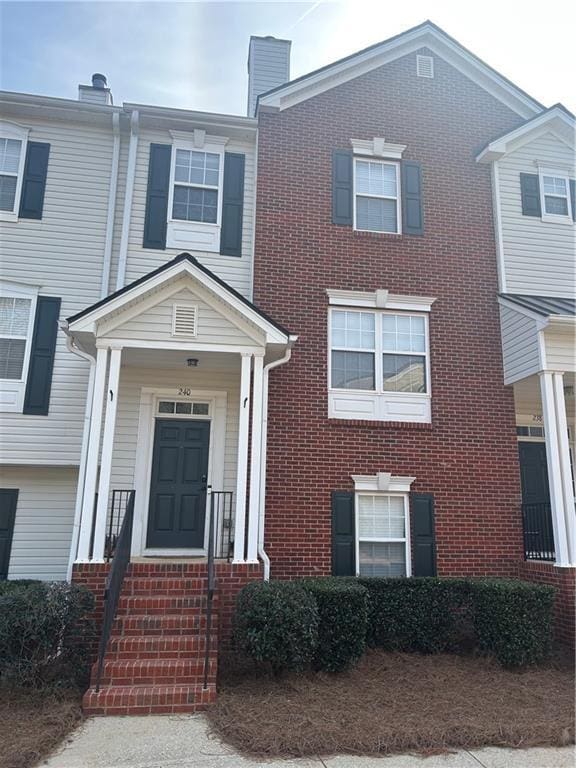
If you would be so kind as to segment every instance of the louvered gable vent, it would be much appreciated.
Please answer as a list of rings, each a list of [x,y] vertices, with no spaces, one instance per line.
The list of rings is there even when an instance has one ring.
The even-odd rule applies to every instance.
[[[173,310],[172,335],[190,337],[196,336],[197,330],[197,315],[198,311],[197,306],[189,304],[174,304]]]
[[[432,78],[434,77],[434,61],[433,57],[429,56],[417,55],[416,59],[417,61],[417,77]]]

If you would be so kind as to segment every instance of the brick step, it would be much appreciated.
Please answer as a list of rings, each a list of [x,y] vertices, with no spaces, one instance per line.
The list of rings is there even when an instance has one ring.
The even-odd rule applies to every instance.
[[[159,578],[163,577],[176,578],[188,578],[207,577],[207,566],[206,562],[193,562],[179,563],[168,562],[164,563],[130,563],[127,572],[127,577],[150,578]]]
[[[199,653],[196,657],[188,659],[163,659],[143,660],[139,659],[121,660],[105,660],[101,678],[101,685],[123,686],[140,685],[189,685],[202,683],[204,678],[204,660]],[[208,682],[216,682],[217,659],[214,652],[209,660]],[[92,670],[92,682],[94,682],[97,667],[96,663]]]
[[[201,634],[189,635],[182,634],[176,635],[128,636],[112,637],[105,659],[115,660],[126,659],[135,659],[188,658],[204,653],[206,645],[205,635]],[[210,648],[213,650],[218,648],[218,638],[214,630],[211,634]]]
[[[153,615],[170,613],[187,614],[194,614],[204,610],[206,603],[205,597],[196,595],[190,596],[125,596],[122,594],[118,604],[117,615]],[[213,601],[213,607],[216,607],[216,601]]]
[[[145,614],[135,614],[116,616],[111,633],[114,638],[121,636],[180,635],[192,635],[204,632],[206,627],[206,618],[203,611],[195,611],[174,614],[170,613],[149,615]],[[217,626],[217,617],[213,616],[213,627]]]
[[[208,580],[204,577],[159,577],[155,576],[145,577],[140,577],[132,576],[125,579],[122,590],[122,594],[131,596],[148,595],[166,596],[189,595],[197,595],[202,596],[206,595]]]
[[[209,684],[206,690],[201,683],[192,685],[112,686],[101,688],[97,694],[94,688],[89,688],[83,696],[83,709],[85,715],[137,715],[160,714],[191,713],[204,710],[216,700],[216,684]]]

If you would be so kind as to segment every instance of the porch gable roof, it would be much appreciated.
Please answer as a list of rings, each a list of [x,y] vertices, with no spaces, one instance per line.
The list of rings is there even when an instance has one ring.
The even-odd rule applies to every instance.
[[[533,295],[507,294],[500,294],[501,298],[517,306],[542,317],[572,317],[576,316],[576,301],[574,298],[562,297],[552,297]]]
[[[184,252],[154,270],[67,319],[70,331],[89,331],[95,329],[95,324],[113,312],[117,312],[134,300],[145,296],[147,292],[157,289],[165,283],[182,275],[189,274],[232,309],[241,314],[247,320],[259,327],[266,335],[267,343],[285,344],[296,339],[296,337],[201,263],[192,255]]]

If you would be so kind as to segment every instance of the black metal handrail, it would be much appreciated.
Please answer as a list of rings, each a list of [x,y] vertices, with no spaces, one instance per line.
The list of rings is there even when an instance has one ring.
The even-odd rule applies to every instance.
[[[96,692],[99,692],[105,654],[107,650],[113,623],[115,618],[123,582],[130,558],[134,508],[135,491],[131,490],[129,495],[124,516],[116,544],[109,573],[107,577],[104,596],[104,610],[101,635],[99,644],[97,672],[96,677]]]
[[[524,556],[526,560],[532,560],[555,561],[555,548],[550,502],[541,503],[522,503],[522,509],[524,544]]]
[[[233,507],[233,492],[229,491],[212,491],[210,495],[210,509],[214,519],[214,533],[212,550],[216,559],[225,559],[229,561],[232,559],[233,551],[233,531],[232,527]]]
[[[105,558],[107,562],[111,560],[115,551],[122,524],[129,501],[130,495],[134,492],[130,489],[112,489],[110,508],[108,512],[107,531],[105,543]]]

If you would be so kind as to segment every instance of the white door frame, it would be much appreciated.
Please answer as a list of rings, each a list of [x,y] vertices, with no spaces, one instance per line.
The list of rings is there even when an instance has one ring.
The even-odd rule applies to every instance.
[[[183,548],[153,549],[146,547],[149,499],[156,418],[175,418],[211,422],[207,484],[218,490],[223,490],[227,402],[227,391],[186,389],[184,394],[180,387],[143,387],[141,390],[134,480],[135,494],[135,502],[131,554],[135,556],[196,556],[201,557],[207,554],[208,530],[209,526],[205,525],[204,547],[200,549]],[[209,415],[158,414],[158,403],[161,399],[179,402],[189,402],[200,401],[209,403]],[[207,493],[207,505],[210,499]]]

